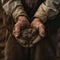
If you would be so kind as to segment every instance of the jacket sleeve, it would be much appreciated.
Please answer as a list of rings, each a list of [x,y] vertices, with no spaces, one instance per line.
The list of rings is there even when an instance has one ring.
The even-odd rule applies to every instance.
[[[46,22],[48,18],[50,20],[51,20],[55,18],[56,16],[60,11],[60,0],[45,0],[39,7],[34,16],[35,17],[36,17],[40,18],[42,22]]]
[[[15,21],[17,21],[16,17],[17,18],[20,14],[21,15],[27,16],[26,12],[24,10],[23,6],[21,2],[21,0],[1,0],[4,11],[5,9],[6,14],[11,15],[12,15]]]

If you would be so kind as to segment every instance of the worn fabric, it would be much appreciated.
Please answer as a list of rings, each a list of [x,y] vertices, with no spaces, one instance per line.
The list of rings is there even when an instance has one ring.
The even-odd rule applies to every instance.
[[[20,44],[19,43],[15,38],[14,36],[10,35],[10,36],[6,44],[5,51],[5,60],[56,60],[56,57],[54,52],[53,51],[52,46],[50,46],[50,42],[48,42],[48,41],[44,39],[39,42],[39,43],[34,45],[34,46],[30,48],[20,46],[22,45]]]
[[[56,17],[55,16],[59,13],[60,9],[59,6],[60,8],[60,0],[45,0],[39,7],[38,9],[37,7],[37,10],[34,15],[34,17],[38,17],[39,18],[44,22],[48,19],[52,19]],[[15,19],[18,17],[16,16],[23,15],[27,16],[27,15],[25,11],[22,3],[21,0],[1,0],[2,4],[3,7],[6,13],[12,15],[14,18]],[[38,4],[38,3],[37,2],[37,4]]]
[[[60,13],[60,7],[59,9],[60,4],[60,0],[47,0],[43,2],[38,9],[34,16],[38,17],[44,22],[47,20],[51,20],[55,19],[56,15],[58,15],[59,11]]]
[[[0,60],[3,60],[4,58],[4,51],[5,45],[7,38],[8,33],[7,26],[7,22],[6,15],[3,9],[2,10],[1,1],[0,3]]]
[[[5,44],[8,39],[8,36],[9,36],[10,32],[9,31],[12,31],[12,28],[11,28],[13,24],[12,24],[13,22],[11,21],[11,18],[8,17],[8,15],[6,15],[5,11],[4,11],[4,9],[2,8],[1,1],[0,1],[0,60],[4,60],[4,49],[5,49]],[[8,31],[8,30],[10,30]],[[10,20],[9,19],[10,19]]]
[[[1,0],[2,4],[3,7],[7,15],[11,16],[12,15],[16,23],[16,18],[20,15],[22,15],[27,16],[24,10],[23,6],[21,2],[21,0]]]

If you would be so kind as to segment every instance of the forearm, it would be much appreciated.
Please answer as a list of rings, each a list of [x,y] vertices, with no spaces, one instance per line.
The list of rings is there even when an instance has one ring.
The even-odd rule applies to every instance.
[[[34,16],[35,17],[37,17],[41,19],[41,21],[46,22],[48,18],[50,20],[55,18],[56,16],[60,11],[60,0],[47,0],[43,2],[39,7]]]
[[[24,10],[23,6],[21,2],[21,0],[10,0],[6,1],[2,0],[4,1],[0,0],[2,1],[2,5],[6,13],[6,14],[11,15],[12,15],[15,21],[16,21],[16,18],[21,15],[27,16],[27,15]]]

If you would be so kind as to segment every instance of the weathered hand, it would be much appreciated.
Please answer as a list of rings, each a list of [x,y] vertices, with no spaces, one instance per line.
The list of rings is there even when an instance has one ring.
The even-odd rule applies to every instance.
[[[44,37],[45,35],[45,28],[43,24],[40,20],[39,18],[36,18],[32,21],[31,26],[39,30],[39,33],[41,37]]]
[[[16,37],[18,37],[20,33],[20,29],[24,27],[28,27],[30,24],[28,20],[25,16],[20,16],[19,15],[18,20],[14,27],[13,31],[13,35]]]

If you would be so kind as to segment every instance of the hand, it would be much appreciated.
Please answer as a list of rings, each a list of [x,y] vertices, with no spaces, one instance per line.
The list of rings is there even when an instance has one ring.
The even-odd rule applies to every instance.
[[[28,20],[25,16],[20,16],[19,15],[18,20],[14,27],[13,34],[15,37],[18,37],[20,33],[20,29],[24,27],[28,27],[30,24]]]
[[[43,24],[40,20],[39,18],[36,18],[32,21],[31,26],[37,29],[38,31],[39,29],[39,33],[41,37],[44,37],[45,35],[45,28]]]

